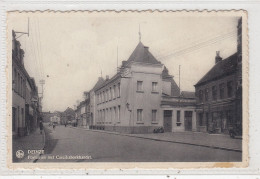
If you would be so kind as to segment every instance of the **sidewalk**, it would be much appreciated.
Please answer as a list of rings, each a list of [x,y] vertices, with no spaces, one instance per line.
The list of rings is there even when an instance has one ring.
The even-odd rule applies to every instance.
[[[129,134],[132,136],[143,138],[147,138],[155,140],[161,140],[169,142],[179,143],[193,145],[207,147],[220,149],[233,151],[242,152],[242,140],[240,139],[231,139],[229,135],[219,134],[211,134],[199,132],[178,132],[172,133],[168,132],[166,133],[160,133],[154,134],[156,133],[146,134]]]
[[[96,130],[88,129],[81,127],[73,127],[71,128],[76,128],[84,130],[87,130],[95,132],[108,133],[117,135],[121,135],[125,136],[134,137],[153,140],[160,141],[176,143],[191,145],[213,148],[231,151],[242,152],[242,140],[240,139],[231,139],[229,135],[219,134],[211,134],[199,132],[177,132],[171,133],[173,132],[160,133],[138,134],[127,134],[109,131],[101,130]]]
[[[42,134],[40,134],[40,130],[38,127],[34,132],[27,136],[21,137],[13,140],[13,162],[34,162],[34,159],[28,159],[28,150],[43,150],[45,143],[45,136],[44,129]],[[16,151],[18,150],[22,150],[24,153],[24,157],[20,159],[16,157]]]

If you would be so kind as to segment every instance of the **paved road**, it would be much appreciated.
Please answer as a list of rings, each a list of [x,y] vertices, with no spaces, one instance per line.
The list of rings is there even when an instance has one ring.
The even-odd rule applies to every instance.
[[[61,126],[57,126],[55,130],[49,127],[46,127],[46,141],[45,154],[40,157],[45,157],[48,159],[40,159],[36,162],[76,162],[74,161],[83,162],[188,162],[186,161],[193,162],[204,161],[211,162],[215,161],[219,162],[236,161],[241,161],[242,153],[238,152],[228,151],[203,147],[172,143],[151,140],[125,136],[96,132],[80,129]],[[64,159],[64,157],[68,157],[70,156],[74,157],[73,159]],[[78,156],[85,157],[84,159],[74,158]]]

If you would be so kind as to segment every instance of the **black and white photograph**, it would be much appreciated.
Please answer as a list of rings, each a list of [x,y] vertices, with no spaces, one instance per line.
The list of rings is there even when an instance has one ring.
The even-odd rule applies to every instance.
[[[160,163],[193,163],[196,168],[202,163],[232,163],[231,167],[247,163],[248,132],[247,105],[248,98],[247,75],[245,69],[248,64],[247,50],[247,17],[245,11],[207,12],[161,12],[157,11],[129,12],[55,12],[8,12],[7,35],[9,59],[9,78],[10,114],[8,119],[10,139],[10,162],[16,164],[34,163],[43,165],[47,163],[57,163],[62,164],[79,163],[79,165],[105,163]]]

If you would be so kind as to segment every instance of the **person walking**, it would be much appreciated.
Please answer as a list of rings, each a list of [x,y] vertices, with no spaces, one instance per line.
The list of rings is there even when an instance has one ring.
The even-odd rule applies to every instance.
[[[55,130],[55,123],[53,123],[53,130]]]
[[[40,123],[40,127],[39,125],[40,129],[40,134],[42,134],[43,126],[43,124],[41,120]]]

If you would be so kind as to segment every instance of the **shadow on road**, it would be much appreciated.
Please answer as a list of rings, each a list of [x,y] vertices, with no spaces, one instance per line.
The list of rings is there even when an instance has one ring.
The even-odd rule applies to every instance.
[[[44,153],[47,154],[51,154],[55,147],[56,147],[58,140],[59,139],[53,139],[51,135],[52,131],[52,130],[46,127],[44,127],[45,133],[45,138],[46,136],[45,140],[45,144]]]

